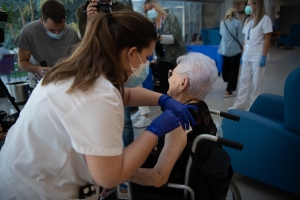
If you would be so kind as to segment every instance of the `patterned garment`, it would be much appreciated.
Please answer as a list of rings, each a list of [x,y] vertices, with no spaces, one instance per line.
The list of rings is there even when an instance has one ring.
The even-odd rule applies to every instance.
[[[173,35],[174,39],[174,44],[168,44],[163,45],[166,51],[165,55],[163,58],[158,55],[158,62],[163,61],[171,63],[175,65],[176,65],[176,59],[180,56],[185,54],[186,52],[186,48],[182,38],[181,28],[180,27],[177,19],[175,15],[173,14],[168,14],[163,24],[162,36],[163,35]]]

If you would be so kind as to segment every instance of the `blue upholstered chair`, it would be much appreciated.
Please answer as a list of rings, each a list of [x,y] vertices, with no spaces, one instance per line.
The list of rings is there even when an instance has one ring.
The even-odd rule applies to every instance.
[[[248,111],[232,109],[229,113],[240,116],[240,122],[237,123],[227,119],[223,119],[222,126],[224,137],[233,140],[243,143],[244,147],[243,151],[239,152],[229,148],[225,148],[230,155],[232,160],[232,164],[234,171],[254,179],[300,196],[300,104],[300,67],[290,73],[286,80],[284,88],[284,96],[280,96],[272,94],[262,94],[257,98]]]
[[[290,29],[290,33],[288,34],[281,34],[278,40],[277,41],[277,48],[279,48],[281,46],[285,46],[286,48],[290,48],[298,46],[300,46],[300,23],[296,23],[296,24],[291,25]]]
[[[209,45],[209,41],[208,30],[206,29],[201,29],[201,36],[203,43],[203,45]]]
[[[221,37],[220,32],[220,28],[212,28],[208,30],[209,34],[210,45],[220,45]]]
[[[223,59],[222,55],[218,53],[218,50],[219,46],[209,45],[192,45],[186,44],[186,52],[198,52],[204,54],[208,56],[216,62],[216,64],[218,71],[219,74],[222,73]]]
[[[220,29],[217,27],[215,28],[205,29],[201,29],[201,36],[203,43],[203,45],[220,45],[221,37],[220,33]]]

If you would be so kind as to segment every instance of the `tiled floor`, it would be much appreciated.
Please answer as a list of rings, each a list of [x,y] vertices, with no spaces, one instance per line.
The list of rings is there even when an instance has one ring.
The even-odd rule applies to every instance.
[[[270,59],[267,66],[265,78],[263,86],[263,93],[271,93],[281,95],[283,95],[283,89],[285,80],[289,73],[294,69],[300,66],[300,48],[295,48],[291,50],[279,49],[278,51],[275,47],[271,47],[270,52]],[[292,195],[286,192],[251,179],[239,174],[235,174],[234,178],[240,190],[243,200],[290,200],[294,199]],[[214,90],[210,94],[206,96],[205,100],[208,105],[210,109],[213,109],[225,111],[234,104],[235,100],[235,96],[228,98],[223,98],[226,86],[221,77],[220,76],[214,85]],[[14,113],[15,111],[14,107],[8,102],[7,98],[0,98],[0,110],[3,110],[9,113]],[[158,107],[151,107],[150,110],[151,110],[150,117],[154,118],[161,113],[160,108]],[[144,129],[134,129],[136,138]],[[6,76],[1,76],[3,82],[6,83]],[[132,108],[132,114],[138,109],[136,108]],[[21,105],[18,107],[23,108],[23,106]]]

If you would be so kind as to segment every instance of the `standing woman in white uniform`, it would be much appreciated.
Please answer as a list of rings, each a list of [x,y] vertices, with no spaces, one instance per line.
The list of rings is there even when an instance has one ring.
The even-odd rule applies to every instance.
[[[157,36],[152,24],[147,18],[133,11],[121,11],[109,14],[100,13],[89,21],[83,40],[70,56],[56,64],[54,68],[46,74],[34,90],[15,124],[10,128],[0,154],[0,199],[30,199],[34,200],[45,199],[77,199],[81,198],[98,200],[99,196],[97,184],[107,188],[112,188],[131,177],[145,160],[160,137],[173,130],[183,131],[182,126],[188,129],[188,119],[193,118],[189,114],[188,107],[167,96],[141,88],[124,88],[124,83],[130,79],[138,77],[144,69],[148,68],[149,63],[146,59],[151,56],[154,49]],[[124,109],[123,104],[131,106],[160,105],[166,111],[156,118],[136,140],[124,149],[122,138],[124,123]],[[94,185],[95,194],[80,196],[80,191],[88,185]]]
[[[248,4],[245,9],[245,13],[249,16],[244,25],[243,32],[245,35],[243,52],[241,60],[241,72],[239,82],[239,88],[237,98],[234,106],[228,109],[246,109],[245,105],[248,95],[250,84],[252,81],[254,89],[251,93],[250,98],[250,106],[258,96],[261,92],[266,66],[267,59],[270,43],[272,28],[272,24],[271,19],[267,16],[264,4],[264,0],[248,0]]]

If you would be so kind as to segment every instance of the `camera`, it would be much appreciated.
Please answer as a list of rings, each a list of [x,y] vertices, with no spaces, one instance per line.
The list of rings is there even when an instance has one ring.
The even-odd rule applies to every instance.
[[[4,111],[2,110],[0,110],[0,123],[3,129],[3,132],[7,132],[10,127],[16,122],[19,116],[19,113],[16,113],[9,115]]]
[[[110,3],[107,3],[106,0],[100,0],[97,4],[97,6],[96,6],[98,10],[98,12],[109,13],[111,13],[111,7]]]

